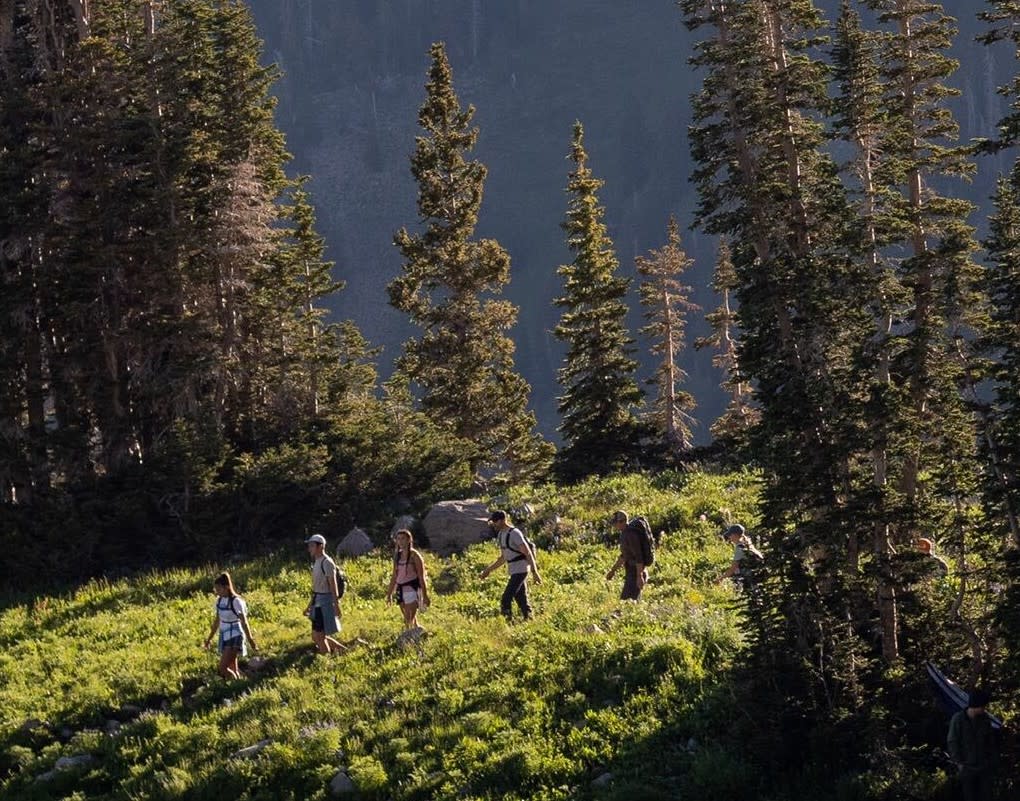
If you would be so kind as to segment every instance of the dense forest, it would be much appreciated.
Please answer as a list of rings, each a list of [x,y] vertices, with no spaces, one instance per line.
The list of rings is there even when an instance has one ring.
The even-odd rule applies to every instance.
[[[699,85],[690,97],[689,139],[697,235],[715,244],[712,309],[695,304],[684,224],[664,205],[654,225],[660,239],[624,270],[603,202],[607,186],[580,119],[563,133],[559,226],[562,250],[549,258],[561,361],[555,366],[557,443],[543,436],[513,337],[519,307],[504,294],[511,278],[511,254],[497,238],[478,233],[489,166],[479,157],[477,111],[457,94],[457,64],[443,43],[424,43],[420,53],[381,44],[380,59],[421,64],[417,133],[396,169],[411,171],[415,208],[390,234],[399,263],[381,293],[407,338],[382,370],[377,345],[353,323],[332,318],[348,274],[371,265],[329,263],[310,194],[317,176],[296,175],[274,115],[277,68],[266,65],[250,8],[233,0],[109,0],[105,2],[10,0],[0,6],[0,528],[5,557],[0,580],[14,586],[37,574],[75,578],[147,565],[195,561],[308,533],[374,525],[437,500],[554,481],[569,486],[596,475],[747,468],[761,484],[755,531],[770,568],[746,611],[747,665],[740,683],[756,725],[747,748],[768,757],[776,784],[797,772],[868,772],[862,798],[923,797],[907,709],[920,691],[917,667],[930,659],[990,688],[1007,713],[1020,703],[1020,188],[1020,77],[1004,79],[1002,116],[961,142],[957,115],[957,24],[940,4],[913,0],[847,0],[829,17],[807,0],[682,0],[673,12],[690,33]],[[710,352],[725,407],[707,423],[712,445],[696,448],[691,427],[697,403],[680,359],[696,345]],[[1016,55],[1020,10],[1008,0],[988,0],[966,23],[981,34],[968,51]],[[1001,168],[993,197],[977,203],[962,187],[988,163]],[[949,576],[932,582],[920,539],[935,541]],[[705,336],[686,341],[695,315]]]

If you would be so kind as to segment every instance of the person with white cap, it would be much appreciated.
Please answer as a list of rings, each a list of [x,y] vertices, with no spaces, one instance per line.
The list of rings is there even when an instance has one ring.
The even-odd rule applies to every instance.
[[[304,613],[311,620],[312,632],[312,639],[318,653],[327,654],[345,650],[345,646],[330,635],[338,634],[341,628],[340,618],[341,614],[336,564],[326,552],[326,540],[321,534],[316,534],[305,540],[310,555],[314,560],[311,568],[312,580],[312,594],[310,602]]]

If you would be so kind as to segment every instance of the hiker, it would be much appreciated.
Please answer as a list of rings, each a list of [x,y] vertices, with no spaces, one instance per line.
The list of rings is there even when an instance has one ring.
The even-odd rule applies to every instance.
[[[611,522],[620,534],[619,545],[621,553],[606,575],[606,580],[611,581],[621,565],[625,570],[625,577],[621,594],[621,600],[638,600],[644,587],[648,580],[648,568],[652,563],[650,539],[639,518],[630,521],[627,511],[617,510],[612,515]]]
[[[509,578],[500,603],[501,614],[509,621],[512,617],[512,605],[515,600],[525,621],[531,618],[532,610],[528,597],[527,582],[529,572],[533,574],[536,584],[541,584],[541,578],[534,555],[522,532],[516,527],[512,527],[506,513],[501,510],[495,510],[490,515],[488,523],[495,533],[497,543],[500,549],[500,556],[480,573],[480,577],[484,579],[502,564],[507,564]]]
[[[417,610],[426,608],[429,602],[428,597],[426,570],[422,556],[413,546],[413,536],[408,529],[399,529],[395,535],[396,550],[393,571],[386,597],[387,603],[392,602],[396,593],[396,601],[400,606],[403,617],[405,630],[418,628]]]
[[[345,650],[345,646],[330,635],[338,634],[341,628],[340,618],[341,614],[336,564],[325,551],[326,541],[322,535],[316,534],[305,540],[310,555],[314,560],[311,568],[312,586],[311,601],[303,613],[311,619],[312,639],[318,654],[328,654]]]
[[[940,577],[945,577],[949,571],[949,567],[946,561],[938,555],[934,553],[934,543],[930,538],[918,537],[914,541],[916,551],[925,557],[926,571],[931,575],[936,575]]]
[[[755,583],[755,578],[752,563],[760,565],[764,560],[762,553],[755,547],[747,535],[744,526],[740,524],[732,524],[722,534],[723,539],[734,548],[731,564],[727,570],[716,579],[718,584],[730,579],[746,588]]]
[[[205,649],[209,649],[212,638],[218,633],[218,650],[220,661],[217,670],[219,675],[225,678],[240,679],[242,675],[238,663],[239,657],[247,654],[246,644],[250,643],[253,650],[257,650],[257,646],[248,622],[246,601],[237,594],[229,572],[223,572],[214,581],[213,589],[216,596],[215,611],[211,629],[204,643]]]
[[[998,756],[996,734],[986,710],[990,697],[984,690],[974,689],[969,694],[966,708],[956,713],[950,721],[947,740],[947,749],[951,758],[958,768],[958,776],[962,792],[963,801],[991,801],[993,794],[994,775]]]

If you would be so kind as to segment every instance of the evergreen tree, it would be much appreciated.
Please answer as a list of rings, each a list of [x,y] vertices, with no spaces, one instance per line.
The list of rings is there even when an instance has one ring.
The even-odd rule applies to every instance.
[[[564,294],[554,301],[563,311],[554,335],[568,344],[565,362],[559,371],[559,381],[564,391],[558,405],[564,443],[557,456],[556,472],[567,481],[639,466],[638,456],[642,429],[635,411],[643,396],[634,377],[637,365],[632,341],[625,326],[627,279],[617,275],[619,265],[606,229],[597,194],[603,182],[592,174],[584,146],[582,124],[575,121],[570,158],[574,165],[567,184],[569,199],[566,219],[562,226],[567,234],[567,246],[574,255],[572,262],[557,269],[564,280]]]
[[[1005,588],[997,597],[992,622],[998,635],[1002,668],[1000,673],[1004,687],[1020,687],[1020,513],[1020,157],[1016,157],[1009,175],[999,179],[994,199],[995,209],[989,220],[989,234],[984,243],[988,256],[986,280],[990,316],[981,345],[987,364],[984,374],[993,387],[992,401],[978,404],[982,412],[983,453],[985,469],[983,496],[993,542],[989,544],[989,557],[997,551],[1004,552],[1000,579]],[[982,40],[989,45],[1005,41],[1013,46],[1015,59],[1020,63],[1020,5],[1012,0],[988,0],[989,9],[980,15],[990,26]],[[987,144],[990,151],[1011,152],[1020,144],[1020,72],[1000,92],[1011,100],[1008,112],[999,123],[997,136]]]
[[[875,276],[876,259],[871,256],[872,278],[884,300],[875,324],[874,417],[878,430],[874,476],[880,512],[889,524],[875,536],[874,550],[880,573],[890,577],[878,593],[884,656],[892,660],[900,653],[896,570],[890,555],[911,547],[914,537],[943,527],[953,532],[954,547],[961,556],[974,529],[961,510],[976,490],[976,425],[960,394],[972,359],[963,346],[978,321],[980,272],[971,256],[977,245],[967,219],[974,207],[969,202],[940,193],[934,188],[948,178],[969,176],[973,171],[967,148],[953,145],[959,129],[945,100],[959,93],[946,84],[958,64],[947,56],[956,26],[938,4],[908,0],[869,0],[866,5],[877,13],[879,23],[887,26],[876,53],[881,95],[873,116],[881,128],[873,174],[874,246],[907,253]]]
[[[725,239],[719,242],[718,254],[711,288],[721,297],[721,305],[713,312],[706,314],[706,319],[712,330],[712,334],[695,340],[695,348],[714,347],[717,352],[713,355],[712,364],[721,371],[724,377],[721,385],[730,397],[726,410],[709,428],[714,438],[727,447],[745,444],[749,433],[759,420],[759,415],[751,401],[751,386],[741,377],[737,348],[738,330],[737,311],[732,306],[732,294],[737,284],[729,246]]]
[[[699,308],[689,300],[690,286],[681,283],[681,276],[693,263],[682,249],[678,225],[671,215],[667,228],[667,245],[635,260],[638,273],[645,278],[640,287],[640,295],[648,325],[639,331],[651,341],[650,352],[661,357],[655,376],[648,381],[659,389],[654,402],[654,418],[668,455],[674,459],[693,448],[692,412],[696,404],[694,396],[680,388],[687,377],[677,361],[685,346],[686,314]]]
[[[534,432],[535,418],[527,409],[530,388],[514,368],[512,340],[506,334],[516,320],[517,310],[510,302],[494,298],[509,281],[510,257],[495,240],[473,240],[487,170],[480,162],[466,158],[476,143],[478,131],[470,126],[475,108],[462,109],[453,87],[452,74],[443,44],[433,44],[425,99],[418,116],[424,134],[418,137],[410,168],[419,186],[418,209],[425,227],[422,234],[399,230],[393,240],[405,260],[402,274],[388,285],[390,303],[423,330],[421,337],[407,341],[397,366],[421,394],[421,407],[428,417],[475,447],[470,461],[476,470],[489,476],[521,478],[540,475],[547,467],[553,449]]]
[[[777,763],[800,757],[793,744],[802,721],[828,719],[837,708],[844,717],[863,713],[862,672],[867,669],[866,648],[852,622],[851,580],[844,568],[846,551],[857,529],[852,507],[856,457],[864,447],[861,420],[867,379],[854,355],[871,328],[861,266],[847,257],[855,224],[835,166],[827,150],[823,121],[829,108],[828,71],[816,51],[826,24],[812,3],[785,1],[720,3],[689,0],[683,4],[689,27],[709,30],[693,62],[706,70],[702,89],[695,97],[691,143],[700,198],[698,225],[730,242],[741,331],[737,352],[741,377],[752,383],[760,420],[751,433],[749,450],[763,471],[762,525],[773,565],[752,609],[755,666],[772,676],[783,675],[781,686],[756,685],[782,711],[754,733],[795,749],[774,752]]]
[[[985,244],[990,262],[986,282],[991,318],[985,333],[983,349],[989,361],[989,375],[995,388],[994,403],[983,412],[984,455],[988,473],[985,494],[991,525],[1020,550],[1020,391],[1020,239],[1020,158],[1017,158],[1008,177],[999,179],[994,200],[995,212],[990,218],[990,232]],[[981,40],[989,45],[1006,40],[1013,45],[1016,59],[1020,62],[1020,4],[1006,0],[989,0],[990,9],[980,15],[991,26]],[[1009,111],[998,125],[998,134],[988,145],[989,150],[1002,151],[1016,147],[1020,140],[1020,77],[1019,73],[1010,84],[999,90],[1011,100]]]

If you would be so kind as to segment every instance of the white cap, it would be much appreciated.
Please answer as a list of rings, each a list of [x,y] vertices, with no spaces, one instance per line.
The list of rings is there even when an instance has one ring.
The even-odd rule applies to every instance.
[[[306,543],[316,543],[324,546],[327,544],[325,539],[323,535],[319,534],[315,534],[304,541]]]

